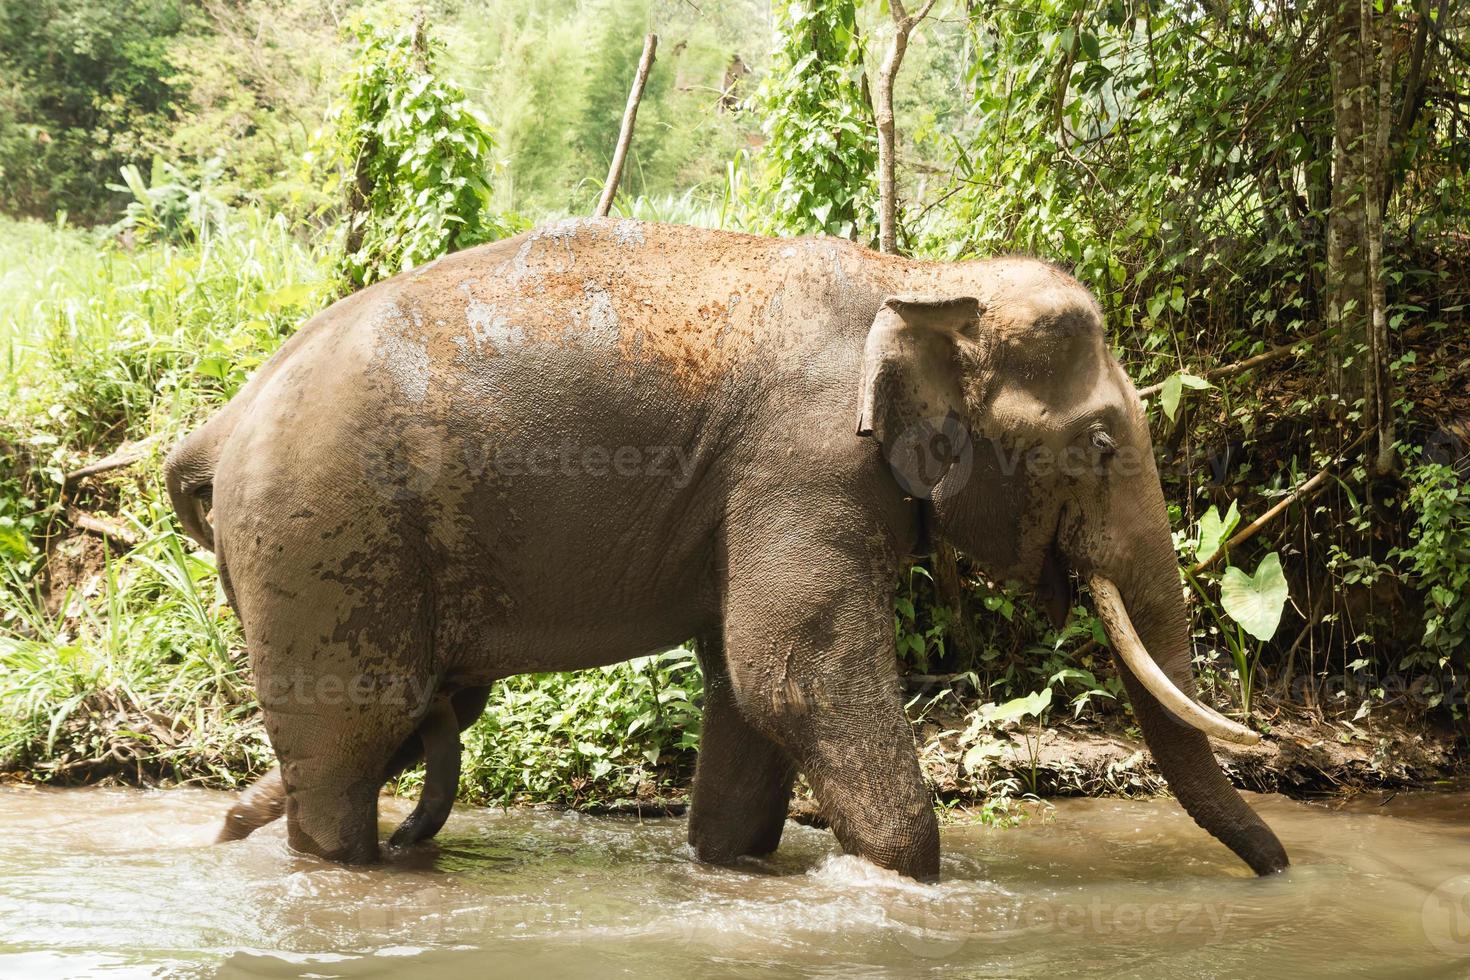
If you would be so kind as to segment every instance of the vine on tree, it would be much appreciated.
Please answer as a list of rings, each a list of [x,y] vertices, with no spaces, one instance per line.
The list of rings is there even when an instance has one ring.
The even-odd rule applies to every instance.
[[[767,141],[760,151],[758,185],[755,193],[762,231],[778,234],[827,233],[865,242],[875,239],[877,134],[863,70],[864,42],[858,27],[855,0],[793,0],[777,4],[778,39],[769,74],[752,100],[763,119]]]
[[[349,173],[347,242],[341,272],[355,288],[393,275],[448,252],[505,236],[513,229],[491,207],[495,142],[487,119],[468,102],[463,92],[436,74],[435,61],[441,46],[427,38],[421,20],[410,27],[387,28],[362,25],[356,30],[361,52],[345,83],[345,102],[338,111],[338,150]]]

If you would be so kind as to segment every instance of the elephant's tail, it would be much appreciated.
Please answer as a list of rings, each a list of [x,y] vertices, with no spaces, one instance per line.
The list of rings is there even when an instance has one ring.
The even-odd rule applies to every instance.
[[[430,838],[437,834],[449,817],[458,789],[461,770],[461,747],[458,718],[450,698],[440,698],[435,701],[417,731],[425,761],[425,776],[420,799],[415,809],[391,837],[389,845],[397,847],[410,845]]]
[[[207,549],[214,550],[213,529],[207,516],[211,503],[218,442],[210,434],[211,426],[207,425],[187,437],[169,453],[164,464],[165,483],[172,507],[185,531],[196,541]]]

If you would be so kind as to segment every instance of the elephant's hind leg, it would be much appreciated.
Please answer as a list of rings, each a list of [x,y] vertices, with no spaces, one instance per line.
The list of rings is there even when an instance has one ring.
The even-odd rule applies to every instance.
[[[415,810],[390,838],[391,846],[405,846],[431,838],[441,829],[449,814],[457,792],[462,752],[458,734],[470,728],[484,711],[492,687],[486,684],[462,687],[447,696],[441,691],[433,706],[413,736],[400,746],[389,765],[387,779],[391,780],[424,760],[426,764],[424,787]]]
[[[279,759],[290,845],[298,851],[348,863],[374,862],[379,857],[378,798],[399,748],[413,738],[433,702],[437,683],[427,591],[416,601],[385,603],[356,595],[339,602],[323,601],[322,586],[279,587],[257,591],[241,605],[267,731]]]
[[[704,679],[704,716],[691,805],[689,840],[701,862],[728,863],[741,856],[770,854],[778,847],[784,827],[796,769],[785,751],[752,727],[737,708],[720,636],[701,637],[695,645]]]
[[[216,839],[217,843],[244,839],[259,828],[280,818],[285,813],[286,793],[279,766],[276,766],[246,789],[228,812],[223,825]]]

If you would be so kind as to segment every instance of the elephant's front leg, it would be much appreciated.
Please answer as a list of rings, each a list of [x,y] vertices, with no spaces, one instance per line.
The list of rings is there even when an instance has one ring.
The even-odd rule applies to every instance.
[[[714,635],[699,637],[696,646],[704,681],[704,716],[690,813],[689,838],[699,860],[726,864],[744,855],[766,855],[778,847],[784,827],[795,771],[790,758],[784,750],[751,726],[737,707],[720,636]]]
[[[726,614],[726,652],[735,698],[744,717],[771,740],[784,747],[810,782],[844,850],[916,879],[935,880],[939,872],[939,835],[931,794],[924,781],[897,684],[891,598],[894,564],[881,533],[864,533],[859,519],[821,541],[792,541],[789,533],[741,548],[749,560],[740,564],[732,546]]]

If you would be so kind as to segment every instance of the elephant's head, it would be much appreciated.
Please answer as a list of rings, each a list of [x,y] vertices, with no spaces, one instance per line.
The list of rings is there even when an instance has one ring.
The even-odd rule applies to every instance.
[[[1195,701],[1187,613],[1145,413],[1134,387],[1107,347],[1098,304],[1075,279],[1043,263],[1024,259],[1001,259],[954,268],[966,281],[934,294],[900,294],[886,298],[867,337],[858,432],[878,438],[899,482],[915,497],[926,499],[935,531],[972,557],[991,577],[1033,585],[1054,621],[1063,619],[1071,605],[1070,570],[1088,583],[1145,738],[1170,787],[1193,818],[1262,875],[1283,869],[1289,861],[1279,841],[1229,784],[1213,757],[1206,736],[1253,743],[1256,734]]]

